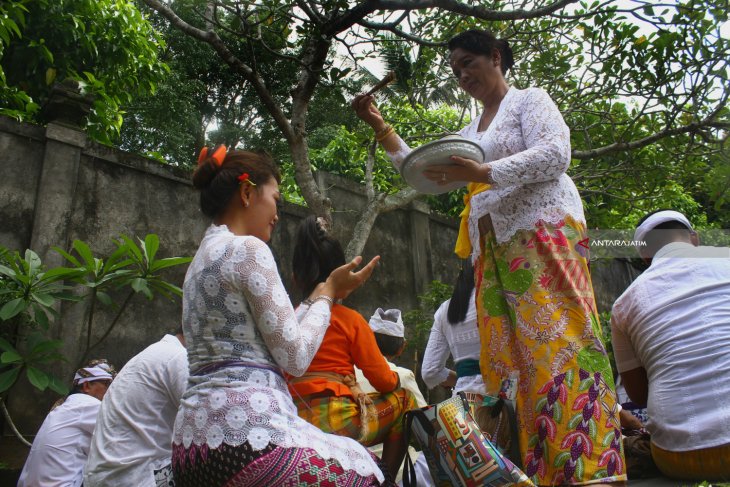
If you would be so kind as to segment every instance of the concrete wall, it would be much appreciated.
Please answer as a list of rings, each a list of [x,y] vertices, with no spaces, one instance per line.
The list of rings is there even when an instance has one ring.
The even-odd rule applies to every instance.
[[[69,250],[74,239],[85,240],[98,255],[107,254],[115,247],[111,239],[123,234],[142,237],[148,233],[158,233],[161,242],[160,257],[193,255],[208,222],[199,211],[197,197],[189,181],[189,172],[91,142],[78,130],[62,123],[51,123],[46,128],[31,126],[0,117],[0,152],[4,155],[0,192],[0,245],[19,250],[31,247],[50,266],[63,265],[63,259],[51,248],[55,245]],[[418,307],[417,297],[433,279],[451,283],[456,278],[459,263],[453,252],[458,226],[456,221],[431,214],[427,205],[417,200],[407,208],[387,213],[379,217],[363,252],[365,257],[381,254],[381,263],[369,283],[350,298],[348,304],[357,309],[367,318],[378,307],[408,310]],[[117,327],[92,356],[107,358],[119,368],[134,354],[180,324],[180,304],[160,297],[151,302],[136,294]],[[343,242],[351,235],[359,210],[366,202],[363,189],[349,180],[321,173],[320,183],[334,204],[335,235]],[[70,364],[60,364],[56,371],[60,377],[70,377],[87,331],[83,326],[86,310],[82,305],[65,305],[61,310],[61,318],[53,327],[53,334],[64,341],[63,351],[70,359]],[[9,407],[22,433],[35,433],[54,397],[51,393],[41,394],[27,385],[17,384],[9,398]],[[287,286],[291,272],[291,248],[298,222],[308,214],[306,208],[285,204],[271,245]],[[627,264],[606,262],[594,267],[594,282],[601,311],[610,309],[610,304],[635,275]],[[92,336],[99,338],[113,314],[102,310],[98,315]],[[181,268],[167,274],[169,280],[181,286],[185,270]]]

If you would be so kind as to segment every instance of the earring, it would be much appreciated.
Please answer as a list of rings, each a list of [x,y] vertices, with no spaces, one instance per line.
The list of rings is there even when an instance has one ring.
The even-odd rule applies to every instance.
[[[245,203],[244,201],[244,205],[247,209],[249,207],[249,203],[247,200]]]

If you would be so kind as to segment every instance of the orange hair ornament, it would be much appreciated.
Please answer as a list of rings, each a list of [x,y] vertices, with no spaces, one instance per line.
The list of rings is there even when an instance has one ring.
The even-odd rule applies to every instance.
[[[205,160],[209,157],[213,159],[216,165],[216,166],[220,167],[225,159],[227,153],[227,149],[225,145],[220,145],[211,152],[213,153],[209,155],[210,151],[208,147],[203,147],[200,152],[198,159],[198,166]]]

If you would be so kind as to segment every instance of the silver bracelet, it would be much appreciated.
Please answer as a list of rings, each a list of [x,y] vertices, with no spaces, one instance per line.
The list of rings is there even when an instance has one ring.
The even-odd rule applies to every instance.
[[[307,298],[302,301],[302,304],[309,306],[311,306],[313,304],[314,300],[310,298]]]
[[[327,301],[330,305],[330,307],[334,305],[334,300],[332,297],[325,295],[319,295],[312,300],[312,304],[320,300]]]

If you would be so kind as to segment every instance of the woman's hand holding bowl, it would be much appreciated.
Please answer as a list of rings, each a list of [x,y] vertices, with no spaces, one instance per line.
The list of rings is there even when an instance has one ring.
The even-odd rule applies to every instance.
[[[451,156],[450,158],[453,164],[445,165],[433,165],[423,172],[424,176],[428,179],[440,185],[444,185],[456,181],[479,182],[484,183],[492,183],[491,174],[491,166],[488,164],[481,164],[473,159],[469,159],[458,156]]]

